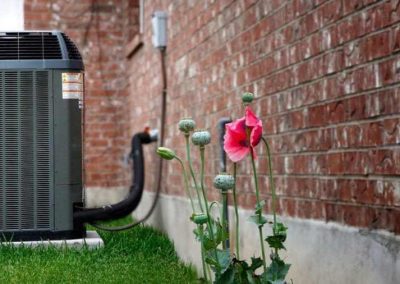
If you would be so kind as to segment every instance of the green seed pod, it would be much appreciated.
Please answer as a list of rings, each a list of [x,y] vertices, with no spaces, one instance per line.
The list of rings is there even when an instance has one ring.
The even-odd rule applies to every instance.
[[[208,219],[207,215],[203,213],[197,213],[199,214],[194,213],[191,217],[191,219],[194,223],[199,225],[207,223]]]
[[[195,121],[193,119],[189,118],[184,118],[180,120],[178,124],[179,130],[185,133],[186,134],[194,130],[195,128]]]
[[[205,130],[197,130],[193,133],[192,138],[192,143],[198,146],[204,146],[210,143],[211,139],[211,136],[209,132]]]
[[[157,152],[158,155],[162,158],[167,160],[171,160],[175,158],[176,156],[175,152],[172,150],[168,148],[164,147],[158,147]]]
[[[235,181],[233,176],[228,174],[218,174],[214,179],[214,184],[215,188],[219,189],[223,192],[225,192],[228,190],[233,188],[235,184]]]
[[[243,94],[242,97],[242,101],[245,105],[249,104],[253,101],[254,97],[254,94],[250,93],[251,92],[247,92]]]

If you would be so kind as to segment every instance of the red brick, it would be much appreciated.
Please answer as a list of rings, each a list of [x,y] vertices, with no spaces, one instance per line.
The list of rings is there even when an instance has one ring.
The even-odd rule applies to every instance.
[[[365,49],[366,57],[367,60],[373,60],[373,59],[389,55],[391,51],[390,48],[390,31],[386,31],[370,36],[364,42],[364,46],[361,48]]]
[[[326,112],[327,122],[331,124],[336,124],[344,121],[346,117],[346,107],[345,103],[341,100],[340,100],[333,103],[326,105]]]
[[[371,172],[374,174],[378,174],[383,175],[386,173],[391,173],[395,175],[396,175],[400,174],[400,167],[397,162],[399,157],[399,151],[395,150],[372,150],[369,152],[369,156],[371,163]]]
[[[322,6],[320,14],[321,14],[322,22],[319,27],[321,27],[325,26],[340,19],[342,15],[342,1],[338,0],[333,0]]]
[[[309,108],[308,111],[308,126],[314,127],[318,126],[322,126],[326,124],[327,117],[326,116],[326,106],[324,105],[320,105],[318,106],[314,106]]]
[[[399,143],[400,141],[400,120],[398,119],[388,119],[383,121],[383,127],[382,131],[383,133],[382,137],[384,145],[394,145]]]
[[[352,1],[343,1],[343,14],[346,15],[353,12],[358,10],[362,8],[363,6],[363,0],[354,0]]]
[[[392,51],[398,51],[400,48],[400,26],[396,27],[392,30],[392,36],[393,40],[392,47]]]

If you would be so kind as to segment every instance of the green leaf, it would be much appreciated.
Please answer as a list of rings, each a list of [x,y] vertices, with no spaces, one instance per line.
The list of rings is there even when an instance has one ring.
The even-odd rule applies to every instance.
[[[215,250],[211,250],[207,251],[206,262],[210,264],[212,266],[213,270],[222,274],[223,273],[228,269],[231,263],[231,260],[230,253],[229,249],[221,250],[217,249],[215,252]]]
[[[246,281],[247,280],[249,284],[259,284],[260,282],[259,278],[251,271],[249,270],[246,273],[247,277]]]
[[[214,283],[217,284],[226,284],[235,283],[235,273],[234,269],[230,267],[229,269],[228,269],[218,277],[216,279]]]
[[[200,242],[204,241],[203,240],[202,233],[201,234],[201,229],[198,227],[194,229],[193,232],[195,236],[195,239]]]
[[[280,223],[276,223],[273,228],[274,235],[279,237],[283,243],[286,239],[287,235],[287,232],[286,234],[288,228],[283,225],[285,224]]]
[[[263,283],[272,283],[276,284],[280,283],[284,283],[285,278],[289,270],[290,266],[290,264],[285,264],[281,259],[277,258],[273,259],[270,265],[267,269],[262,275],[262,279]]]
[[[224,250],[217,250],[218,260],[218,262],[221,268],[221,273],[225,272],[228,268],[231,262],[231,257],[229,248]]]
[[[211,226],[213,234],[213,238],[211,238],[209,231],[207,226],[203,233],[203,235],[202,240],[200,237],[197,239],[201,239],[202,242],[204,247],[206,251],[209,250],[217,248],[217,247],[229,237],[228,232],[224,232],[222,228],[222,226],[218,220],[211,220]],[[196,234],[197,233],[198,235],[198,231],[194,233]]]
[[[271,284],[283,284],[287,283],[283,280],[274,280],[276,281],[272,281]]]
[[[204,231],[203,240],[203,244],[206,250],[214,249],[218,247],[222,242],[229,238],[229,234],[222,229],[222,225],[218,221],[214,220],[212,220],[212,227],[213,237],[215,238],[211,238],[208,228]]]
[[[265,200],[261,200],[256,206],[255,208],[255,212],[256,216],[258,214],[262,214],[262,210],[264,206],[266,203],[266,201]]]
[[[218,268],[218,263],[215,258],[215,257],[209,255],[205,257],[205,262],[209,264],[213,270],[213,271],[217,271],[219,267]],[[211,252],[210,250],[208,253]]]
[[[248,268],[248,264],[244,261],[236,261],[236,259],[234,264],[235,276],[235,283],[247,283],[247,276],[246,272]]]
[[[278,236],[269,236],[264,240],[266,240],[271,248],[282,249],[286,249],[283,244],[283,243],[282,239]]]
[[[249,217],[249,221],[255,224],[259,227],[262,227],[266,222],[267,224],[267,219],[262,215],[253,215]]]
[[[202,242],[205,250],[207,251],[215,249],[218,245],[219,244],[216,244],[214,240],[210,239],[207,235],[203,235],[203,237]]]
[[[249,268],[251,270],[254,272],[257,269],[263,265],[263,263],[262,259],[258,257],[258,258],[251,257],[251,264]]]
[[[229,237],[228,232],[225,232],[225,229],[224,231],[222,225],[219,221],[215,221],[213,224],[213,231],[217,244],[219,244],[225,241]]]

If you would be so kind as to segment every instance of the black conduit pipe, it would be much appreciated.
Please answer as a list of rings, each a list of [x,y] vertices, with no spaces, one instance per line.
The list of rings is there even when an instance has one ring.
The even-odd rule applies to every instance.
[[[226,130],[225,128],[226,124],[231,122],[233,121],[229,118],[224,117],[219,120],[218,125],[219,134],[220,154],[220,171],[222,172],[227,172],[226,153],[224,149],[224,137]],[[228,209],[227,207],[224,213],[227,218],[226,223],[227,228],[229,231],[229,214]],[[228,248],[230,247],[230,242],[228,238],[225,242],[225,247]]]
[[[151,207],[145,216],[141,219],[135,222],[126,225],[114,227],[104,226],[97,224],[95,222],[116,219],[127,215],[136,209],[142,197],[144,184],[144,167],[142,147],[141,144],[145,144],[156,141],[147,133],[139,133],[137,138],[133,137],[132,142],[133,173],[134,177],[133,184],[130,189],[130,193],[126,199],[114,205],[109,205],[94,209],[84,209],[75,213],[74,214],[74,222],[82,224],[86,222],[98,229],[116,232],[126,230],[134,227],[140,224],[149,218],[153,212],[155,208],[159,198],[161,190],[163,159],[158,157],[156,188],[156,193]],[[165,61],[166,53],[166,49],[162,48],[160,51],[161,58],[162,86],[161,111],[160,132],[158,142],[158,146],[163,146],[165,133],[166,113],[167,85],[167,78]],[[138,143],[138,138],[140,138],[140,143]]]
[[[120,231],[132,228],[144,222],[151,216],[154,211],[159,199],[161,191],[162,177],[163,159],[160,157],[158,157],[158,162],[156,176],[155,195],[151,206],[146,215],[139,220],[135,222],[123,226],[110,228],[111,227],[98,226],[97,224],[96,228],[111,231]],[[167,83],[167,77],[165,59],[166,61],[166,51],[165,47],[160,49],[161,63],[162,87],[161,107],[161,111],[160,130],[158,141],[158,147],[164,146],[165,128],[166,121]]]
[[[161,110],[160,129],[158,143],[158,147],[164,146],[165,134],[166,115],[167,105],[167,93],[168,87],[167,83],[166,60],[166,47],[160,48],[160,53],[162,84]],[[140,220],[136,224],[136,225],[141,223],[147,220],[152,214],[158,202],[160,196],[162,184],[162,179],[163,159],[160,157],[158,157],[158,163],[156,179],[156,187],[155,196],[151,207],[145,216]]]
[[[223,118],[221,118],[218,123],[219,138],[220,150],[220,170],[221,172],[225,172],[227,171],[226,160],[226,153],[224,149],[224,137],[226,130],[225,128],[226,124],[231,122],[233,121],[229,118],[225,117]]]
[[[118,203],[97,208],[77,208],[73,216],[75,223],[89,223],[101,221],[104,221],[121,218],[126,216],[136,209],[140,202],[143,193],[145,174],[142,144],[148,144],[154,141],[147,132],[142,132],[134,135],[131,142],[132,146],[131,156],[133,160],[133,165],[132,165],[134,174],[132,183],[128,197]]]

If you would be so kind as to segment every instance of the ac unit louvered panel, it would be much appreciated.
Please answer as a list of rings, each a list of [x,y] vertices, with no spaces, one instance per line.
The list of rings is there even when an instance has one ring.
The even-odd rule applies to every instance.
[[[42,32],[22,32],[20,33],[0,33],[0,60],[33,60],[56,59],[63,59],[58,37],[50,33]]]
[[[49,100],[48,71],[27,71],[13,72],[0,72],[0,131],[1,135],[0,142],[0,220],[0,230],[9,231],[39,229],[50,229],[50,187],[50,163]]]
[[[63,37],[67,48],[68,54],[69,59],[74,59],[78,60],[82,59],[80,53],[78,49],[68,36],[67,36],[64,34],[62,34]]]
[[[18,39],[18,53],[19,59],[42,59],[44,54],[43,53],[43,45],[42,36],[40,35],[32,35],[30,36],[20,36]]]
[[[6,59],[10,60],[14,60],[18,59],[18,53],[15,51],[18,50],[18,39],[14,37],[12,37],[0,36],[0,59],[2,60]]]
[[[5,91],[5,148],[5,159],[6,163],[5,174],[6,181],[5,185],[6,199],[6,228],[12,230],[19,229],[19,198],[20,182],[19,159],[19,129],[18,108],[19,104],[18,99],[18,72],[6,72],[4,77],[5,85],[4,89]]]
[[[5,122],[5,109],[4,86],[4,81],[3,74],[4,73],[0,72],[0,135],[0,190],[0,228],[4,228],[5,222],[5,213],[4,215],[5,209],[5,177],[4,179],[5,173],[5,137],[4,135],[5,131],[4,127],[5,125],[4,120]]]
[[[62,58],[61,50],[60,47],[59,42],[57,37],[52,35],[44,35],[43,38],[43,45],[44,59],[57,59]]]
[[[35,170],[34,163],[34,147],[35,143],[34,139],[35,125],[32,118],[34,117],[34,112],[33,72],[19,72],[20,92],[20,134],[21,144],[20,151],[21,159],[20,157],[21,169],[21,198],[20,202],[21,210],[21,228],[34,228],[34,192],[35,188],[34,179]]]
[[[44,229],[49,228],[50,224],[50,150],[49,103],[48,72],[44,71],[38,71],[36,74],[36,131],[37,141],[36,145],[37,181],[37,192],[36,196],[37,200],[36,202],[37,210],[37,227],[40,229]]]

